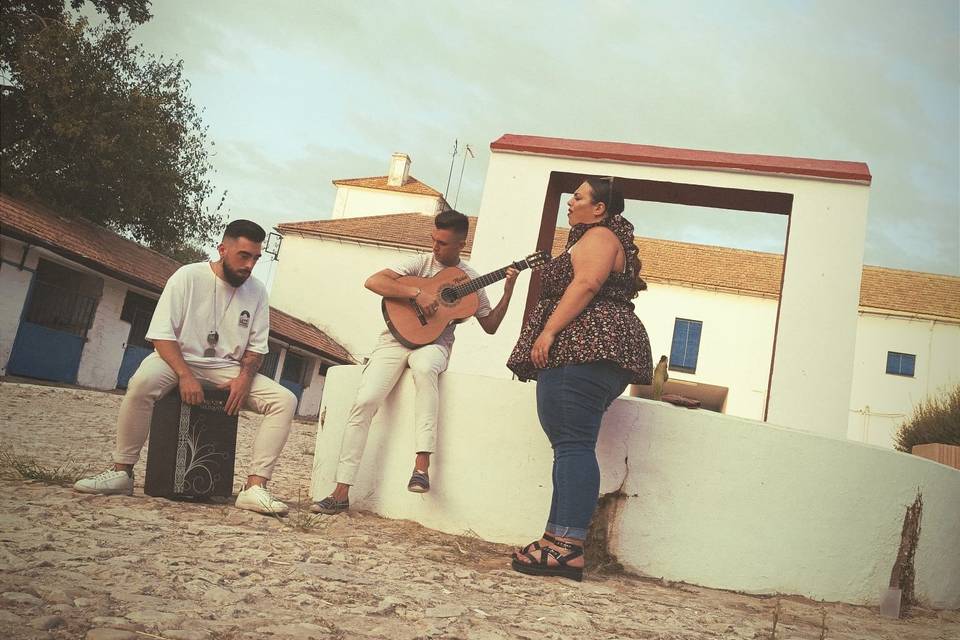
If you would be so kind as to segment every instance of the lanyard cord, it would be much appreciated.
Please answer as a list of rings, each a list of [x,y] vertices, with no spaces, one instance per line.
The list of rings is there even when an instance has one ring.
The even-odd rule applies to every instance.
[[[217,321],[217,314],[216,310],[217,304],[217,282],[219,278],[214,271],[213,312],[214,327],[213,331],[217,341],[219,340],[218,327],[222,323],[236,293],[237,289],[233,288],[228,302],[221,315],[219,323]]]

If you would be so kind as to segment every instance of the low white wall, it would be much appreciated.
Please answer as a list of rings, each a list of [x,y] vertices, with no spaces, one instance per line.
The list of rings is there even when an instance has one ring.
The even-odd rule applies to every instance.
[[[317,416],[319,413],[323,395],[325,377],[314,373],[313,379],[310,385],[304,391],[298,411],[298,415],[309,416]]]
[[[922,532],[916,556],[916,594],[924,604],[937,607],[960,607],[960,554],[955,553],[960,531],[960,473],[948,467],[894,451],[708,412],[692,411],[634,398],[617,399],[606,416],[598,450],[602,472],[602,494],[620,489],[625,495],[612,526],[612,550],[629,570],[705,586],[764,593],[777,592],[855,603],[876,604],[885,589],[897,553],[904,511],[920,487],[924,501]],[[411,494],[405,490],[414,459],[412,378],[407,372],[375,418],[356,485],[350,493],[353,506],[393,518],[411,519],[438,530],[459,534],[472,532],[490,541],[521,544],[539,536],[549,508],[551,451],[536,418],[535,385],[452,372],[441,376],[441,424],[437,452],[431,466],[432,489],[427,495]],[[312,496],[318,500],[331,491],[345,420],[357,388],[362,367],[332,367],[327,376],[313,472]]]
[[[106,390],[116,389],[117,378],[130,330],[130,323],[120,319],[124,301],[128,288],[125,284],[107,277],[103,277],[103,289],[91,328],[87,334],[87,340],[83,347],[82,355],[77,375],[77,385]]]
[[[37,262],[36,250],[28,253],[22,271],[19,266],[24,244],[18,241],[5,237],[0,239],[0,255],[2,259],[0,266],[0,375],[5,375],[7,366],[20,322],[23,309]]]
[[[318,370],[320,366],[320,360],[312,356],[304,356],[307,360],[307,368],[312,370],[306,374],[306,379],[308,383],[303,390],[297,412],[298,415],[305,416],[316,416],[319,414],[325,380],[325,376],[319,375]]]

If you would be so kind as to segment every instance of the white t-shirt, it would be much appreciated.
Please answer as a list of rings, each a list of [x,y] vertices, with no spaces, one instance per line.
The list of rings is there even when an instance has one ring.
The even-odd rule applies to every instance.
[[[402,276],[432,277],[447,267],[437,260],[432,253],[420,253],[406,259],[390,267],[392,271]],[[484,289],[477,290],[479,305],[473,317],[482,318],[490,314],[492,309]],[[445,346],[449,351],[452,347],[454,340],[454,331],[457,324],[450,324],[433,344]],[[472,279],[478,278],[479,274],[467,263],[462,260],[455,266],[463,271]],[[386,329],[384,333],[390,333]]]
[[[254,277],[249,277],[240,287],[234,288],[215,274],[209,262],[186,265],[177,270],[168,280],[159,300],[146,335],[147,340],[168,340],[177,342],[185,360],[191,366],[216,368],[237,365],[246,351],[266,354],[268,350],[269,320],[268,296],[264,285]],[[209,347],[208,334],[215,331],[218,335],[214,357],[203,357],[204,351]]]

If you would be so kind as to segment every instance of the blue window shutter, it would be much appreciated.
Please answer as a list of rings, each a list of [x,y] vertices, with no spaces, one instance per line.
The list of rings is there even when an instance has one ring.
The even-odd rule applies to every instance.
[[[695,371],[697,365],[699,346],[702,330],[702,322],[676,318],[673,337],[671,345],[670,364],[671,368],[691,371]]]
[[[913,377],[915,370],[915,355],[902,354],[901,359],[901,374],[907,376]]]
[[[890,351],[887,355],[886,373],[908,377],[914,377],[915,373],[915,362],[916,356],[913,354],[908,354]]]
[[[899,354],[892,352],[888,352],[887,357],[886,373],[891,374],[895,374],[899,373]]]
[[[695,370],[697,365],[700,340],[701,336],[702,326],[702,322],[689,322],[689,334],[687,346],[687,363],[688,368]]]
[[[676,318],[670,356],[670,363],[678,367],[684,367],[685,356],[688,328],[686,322]]]

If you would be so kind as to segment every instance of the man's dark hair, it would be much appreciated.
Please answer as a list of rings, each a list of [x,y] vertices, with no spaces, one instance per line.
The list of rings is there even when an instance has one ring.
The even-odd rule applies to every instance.
[[[434,222],[437,229],[449,229],[454,231],[465,237],[469,229],[469,220],[467,216],[453,209],[449,209],[440,213],[435,216]]]
[[[257,224],[248,220],[239,219],[231,222],[227,225],[223,235],[224,239],[231,238],[235,239],[242,237],[254,242],[262,243],[266,235],[264,229]]]

